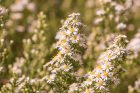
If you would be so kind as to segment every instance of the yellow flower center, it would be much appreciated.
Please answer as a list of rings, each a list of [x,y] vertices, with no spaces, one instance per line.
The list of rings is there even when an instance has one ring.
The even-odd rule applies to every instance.
[[[106,62],[105,64],[107,69],[109,69],[109,64]]]
[[[109,73],[105,72],[102,74],[107,77],[109,75],[107,74]]]
[[[69,29],[72,34],[74,32],[74,28],[70,27]]]
[[[88,89],[87,88],[85,92],[88,93],[93,93]]]
[[[76,36],[71,37],[74,39],[72,40],[76,40]]]
[[[76,25],[77,21],[77,20],[73,20],[73,21]]]
[[[100,80],[97,84],[99,85],[97,86],[102,86],[103,82],[101,81]]]
[[[100,78],[102,76],[99,74],[97,74],[97,78]]]
[[[66,43],[66,40],[63,40],[61,41],[62,45]]]
[[[69,69],[69,66],[67,65],[62,66],[65,68],[63,69]]]

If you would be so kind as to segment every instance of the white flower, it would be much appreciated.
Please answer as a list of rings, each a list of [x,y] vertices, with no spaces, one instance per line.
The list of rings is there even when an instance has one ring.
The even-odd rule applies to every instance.
[[[112,0],[103,0],[104,3],[108,3],[112,2]]]
[[[78,28],[76,28],[68,27],[68,30],[65,31],[67,35],[73,34],[77,34],[78,30]]]
[[[25,8],[28,3],[28,0],[18,0],[17,2],[12,5],[11,6],[11,10],[15,12],[17,12],[21,11]]]
[[[21,73],[22,75],[22,68],[21,70],[22,67],[25,63],[25,59],[23,58],[16,58],[16,62],[14,63],[12,68],[12,72],[20,75]]]
[[[79,43],[80,37],[77,36],[79,35],[75,36],[71,36],[70,39],[72,43]]]
[[[117,30],[118,29],[122,30],[126,28],[127,25],[121,22],[121,24],[120,22],[117,26]]]
[[[82,59],[81,54],[74,54],[70,57],[72,57],[72,59],[78,62],[79,61],[81,65],[82,63]]]
[[[108,71],[103,71],[102,75],[101,73],[101,78],[105,81],[109,79],[109,78],[113,76],[113,73]]]
[[[119,4],[118,4],[115,6],[115,10],[119,13],[120,13],[125,10],[124,6]]]
[[[98,24],[103,21],[103,18],[96,18],[94,22],[96,24]]]
[[[31,11],[35,11],[35,3],[28,3],[27,5],[27,9]]]
[[[73,92],[78,91],[79,87],[80,86],[76,83],[74,83],[70,85],[69,88],[69,92],[67,93],[75,93]]]
[[[128,91],[131,93],[140,93],[140,79],[139,77],[137,81],[136,79],[134,86],[133,87],[129,85],[128,87]]]
[[[89,88],[85,90],[86,91],[82,93],[95,93],[94,89],[90,88]]]
[[[97,82],[96,81],[95,88],[100,90],[104,90],[105,88],[106,83],[102,80],[101,80]]]
[[[101,65],[103,70],[104,70],[108,71],[113,69],[115,67],[110,63],[112,62],[105,62],[105,63]]]
[[[93,79],[89,78],[85,81],[84,80],[84,84],[87,86],[92,84],[93,83]]]
[[[7,13],[8,10],[2,7],[0,7],[0,15],[2,15],[6,13]]]
[[[102,80],[101,76],[102,70],[96,69],[96,68],[92,71],[95,73],[94,76],[93,80],[96,82],[100,81],[101,80]]]
[[[104,13],[106,12],[102,9],[98,10],[97,9],[96,14],[99,16],[106,14]]]
[[[23,16],[23,14],[21,13],[16,12],[18,13],[13,13],[10,15],[11,19],[16,20],[18,20],[22,18]]]
[[[71,64],[70,65],[66,64],[65,64],[61,66],[60,69],[67,72],[73,68]]]
[[[139,89],[140,89],[140,77],[135,83],[135,89]],[[140,90],[139,90],[139,91],[140,91]]]
[[[50,74],[49,76],[45,76],[43,79],[47,81],[47,83],[51,83],[55,80],[56,74]]]
[[[90,72],[88,72],[88,78],[94,79],[93,78],[95,77],[95,73],[92,71]]]

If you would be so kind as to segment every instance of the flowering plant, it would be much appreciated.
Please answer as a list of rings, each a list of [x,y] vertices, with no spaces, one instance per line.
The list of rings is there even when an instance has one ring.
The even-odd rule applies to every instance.
[[[140,26],[139,28],[140,20],[140,16],[139,12],[140,8],[140,0],[0,0],[0,93],[135,93],[139,93],[140,63]],[[68,16],[65,20],[63,19],[68,15]]]

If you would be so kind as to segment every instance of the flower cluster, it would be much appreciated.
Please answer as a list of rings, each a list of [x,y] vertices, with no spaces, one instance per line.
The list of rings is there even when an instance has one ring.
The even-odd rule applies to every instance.
[[[2,72],[3,66],[2,65],[5,61],[7,53],[7,49],[2,46],[4,46],[3,42],[4,44],[4,39],[1,39],[0,42],[0,50],[1,48],[0,57],[0,62],[1,60],[0,65],[0,74]]]
[[[103,24],[103,28],[104,27],[106,28],[104,32],[107,32],[107,30],[110,31],[110,30],[114,32],[116,30],[124,30],[128,27],[127,26],[125,22],[127,22],[127,19],[125,17],[127,13],[130,13],[127,10],[132,7],[133,1],[131,0],[123,0],[125,1],[121,0],[120,1],[114,0],[101,0],[100,3],[101,4],[101,8],[96,11],[96,15],[98,16],[94,22],[94,23],[98,25]],[[110,27],[108,27],[106,26],[110,25]],[[111,25],[109,24],[112,23]],[[108,18],[108,22],[107,20]],[[109,23],[106,23],[107,22]]]
[[[68,85],[74,82],[76,78],[75,77],[75,72],[78,68],[78,65],[82,64],[82,57],[83,51],[86,47],[85,36],[83,33],[83,26],[79,19],[79,13],[72,13],[64,22],[63,26],[60,29],[60,30],[56,36],[57,42],[56,47],[58,50],[58,52],[56,56],[49,62],[45,65],[45,66],[50,73],[45,78],[49,84],[53,85],[54,91],[61,92],[67,91]]]
[[[17,12],[24,11],[22,10],[27,9],[31,11],[34,11],[35,7],[34,3],[33,3],[28,0],[17,0],[15,3],[10,6],[11,10],[12,11]]]
[[[0,85],[3,85],[5,80],[5,75],[9,72],[8,65],[10,64],[11,56],[12,56],[11,53],[12,55],[11,46],[13,44],[13,40],[9,40],[6,38],[8,34],[7,33],[3,27],[5,26],[5,21],[4,23],[5,19],[4,21],[6,14],[7,10],[5,8],[1,7],[0,8]]]
[[[1,48],[0,55],[0,61],[1,59],[0,68],[0,73],[1,77],[0,78],[0,82],[5,85],[3,85],[0,90],[0,93],[12,93],[10,92],[17,93],[27,93],[44,92],[44,86],[47,84],[43,83],[43,80],[37,77],[43,76],[42,75],[41,70],[44,68],[42,67],[46,60],[45,57],[47,56],[48,50],[46,50],[47,46],[47,40],[46,33],[45,33],[47,29],[46,18],[46,17],[42,11],[38,16],[38,18],[36,22],[35,21],[36,25],[33,31],[29,32],[31,37],[27,39],[24,39],[23,42],[24,46],[23,57],[18,57],[17,56],[16,61],[12,66],[11,63],[7,63],[7,58],[9,55],[9,46],[6,45],[7,42],[4,38],[3,40],[4,36],[3,33],[0,37],[1,42],[0,43],[0,50]],[[3,73],[1,75],[1,71],[7,74],[5,70],[6,70],[9,69],[11,70],[9,72],[12,77],[9,78],[11,79],[6,79],[2,77]],[[40,72],[38,76],[35,77],[35,73],[38,73],[36,72]],[[12,44],[13,42],[14,41],[9,42]],[[4,65],[4,66],[1,66],[1,64]],[[3,67],[6,66],[6,65],[9,67]],[[38,67],[35,69],[33,68]]]
[[[93,29],[91,29],[91,33],[87,39],[88,39],[87,46],[88,46],[84,56],[85,59],[90,62],[87,66],[92,68],[94,66],[90,66],[92,65],[92,61],[96,61],[101,52],[105,50],[109,45],[110,41],[114,41],[112,40],[119,34],[123,34],[127,31],[130,30],[129,28],[128,26],[130,25],[130,20],[132,17],[133,16],[129,15],[130,13],[130,9],[133,3],[133,1],[131,0],[99,0],[98,2],[98,6],[96,10],[96,16],[94,20],[93,21]],[[131,28],[133,29],[133,24]],[[129,33],[128,31],[127,33]]]
[[[13,31],[12,27],[13,29],[14,27],[14,31],[18,32],[22,32],[26,31],[25,26],[28,26],[29,24],[29,28],[31,28],[30,24],[34,19],[34,15],[30,15],[35,12],[36,8],[34,7],[36,7],[35,3],[29,0],[14,0],[13,3],[8,6],[10,12],[8,16],[9,18],[6,23],[6,26],[9,28],[12,28],[10,29],[7,30],[12,31]],[[24,14],[27,13],[28,13],[28,15]],[[22,20],[23,18],[24,20],[24,21]]]
[[[41,88],[43,88],[42,85],[40,85],[42,81],[43,80],[38,79],[34,78],[36,79],[32,79],[23,75],[24,76],[19,77],[15,77],[10,79],[9,81],[10,82],[6,84],[2,87],[0,92],[3,93],[45,93],[43,89]]]
[[[32,12],[35,10],[35,4],[31,2],[28,0],[17,0],[15,3],[10,6],[10,8],[12,12],[10,16],[11,19],[14,20],[18,20],[22,19],[23,16],[22,11],[24,11],[26,9]]]
[[[105,93],[109,91],[109,87],[113,84],[117,85],[119,82],[119,77],[121,73],[120,71],[122,70],[122,65],[125,58],[127,52],[126,49],[126,45],[128,41],[127,42],[126,36],[122,35],[119,35],[115,40],[113,44],[111,45],[110,46],[105,52],[101,54],[93,71],[89,72],[86,76],[86,80],[82,82],[82,83],[78,85],[74,84],[70,86],[70,93],[75,93],[76,91],[80,91],[82,93],[99,93],[97,92]],[[76,87],[71,87],[74,86]],[[77,88],[78,87],[80,88]]]
[[[29,32],[30,36],[29,38],[25,39],[23,39],[23,47],[24,45],[23,55],[22,57],[18,57],[16,58],[16,62],[13,64],[12,69],[12,73],[18,74],[20,75],[24,74],[27,75],[31,75],[29,76],[34,77],[35,73],[41,72],[43,69],[42,65],[46,62],[47,59],[46,58],[48,54],[49,49],[48,48],[48,42],[46,42],[48,39],[49,38],[47,34],[47,30],[46,17],[44,13],[42,12],[40,12],[38,16],[38,18],[35,22],[35,26],[32,31]],[[44,73],[38,73],[40,74],[39,76],[43,74]],[[36,69],[33,68],[36,67]]]
[[[140,58],[140,31],[139,33],[140,15],[139,11],[140,9],[140,0],[0,0],[0,93],[121,93],[125,92],[132,93],[139,92]],[[62,20],[66,15],[73,11],[81,12],[79,13],[74,13],[70,14],[66,20]],[[80,21],[80,13],[83,15],[81,16],[82,22]],[[127,45],[127,37],[130,42]],[[62,28],[58,29],[61,25],[62,23]],[[83,25],[83,21],[87,26]]]
[[[4,26],[4,22],[6,18],[5,17],[7,13],[8,10],[1,6],[0,7],[0,31]]]

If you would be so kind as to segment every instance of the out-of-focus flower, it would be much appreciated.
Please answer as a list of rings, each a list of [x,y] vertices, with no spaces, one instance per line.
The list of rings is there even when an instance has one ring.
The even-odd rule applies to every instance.
[[[127,49],[133,51],[134,52],[134,56],[137,57],[139,55],[140,51],[140,30],[130,42],[127,46]]]
[[[10,79],[9,81],[10,82],[6,84],[1,88],[1,92],[4,93],[10,93],[11,91],[15,93],[26,93],[24,92],[31,93],[36,92],[39,91],[37,92],[43,93],[43,91],[41,87],[40,88],[40,83],[43,82],[39,79],[35,78],[36,79],[32,79],[28,77],[27,77],[24,75],[20,76],[22,77],[15,77]],[[37,87],[39,88],[36,88]]]
[[[0,6],[0,16],[6,13],[7,13],[8,10],[3,7]]]
[[[102,10],[97,10],[96,13],[98,16],[104,15],[105,13],[105,11],[101,9]]]
[[[129,85],[128,88],[128,93],[140,93],[140,77],[137,81],[136,79],[134,86]]]
[[[117,25],[117,29],[123,30],[127,27],[126,24],[122,23],[120,23]]]

